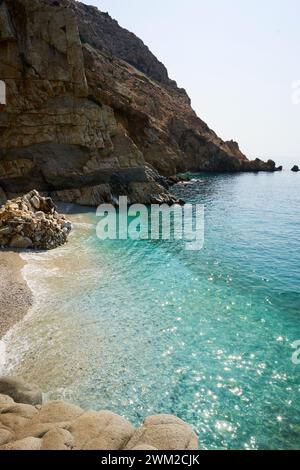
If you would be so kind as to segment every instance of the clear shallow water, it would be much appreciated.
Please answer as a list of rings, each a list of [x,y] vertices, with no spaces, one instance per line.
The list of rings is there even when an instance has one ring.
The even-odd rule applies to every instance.
[[[199,435],[201,446],[210,449],[295,449],[300,447],[300,366],[292,363],[292,343],[300,338],[300,179],[297,174],[285,173],[201,176],[198,183],[176,189],[186,200],[205,204],[205,246],[200,252],[185,251],[181,242],[141,241],[98,241],[95,235],[96,216],[89,211],[73,216],[75,226],[70,243],[52,252],[28,254],[25,275],[38,297],[30,315],[6,337],[7,346],[5,372],[21,374],[31,381],[39,383],[51,399],[64,397],[88,408],[108,408],[138,423],[147,415],[159,412],[173,413],[192,424]]]

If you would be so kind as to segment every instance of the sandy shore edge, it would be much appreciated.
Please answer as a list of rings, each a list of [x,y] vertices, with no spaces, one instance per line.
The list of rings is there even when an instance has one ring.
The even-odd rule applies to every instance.
[[[21,257],[19,253],[10,251],[0,251],[0,339],[17,323],[22,320],[32,305],[33,299],[32,293],[22,274],[22,269],[25,265],[25,261]]]

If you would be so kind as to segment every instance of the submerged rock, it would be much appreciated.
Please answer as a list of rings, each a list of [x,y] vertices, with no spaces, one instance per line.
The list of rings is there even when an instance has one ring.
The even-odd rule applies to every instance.
[[[189,425],[177,417],[168,415],[159,415],[146,418],[142,426],[135,429],[131,423],[122,417],[109,411],[85,411],[77,406],[60,401],[51,401],[41,406],[41,394],[37,386],[26,384],[22,379],[10,378],[1,378],[0,383],[0,450],[133,450],[198,450],[198,438]],[[25,403],[39,403],[34,406],[26,404],[18,404],[14,402],[22,397]],[[34,395],[38,398],[33,400]]]
[[[294,165],[292,169],[290,170],[293,172],[299,172],[300,170],[298,165]]]
[[[24,249],[30,248],[43,249],[51,249],[56,247],[65,243],[72,228],[71,223],[65,220],[64,216],[57,213],[56,208],[50,197],[43,197],[36,191],[34,190],[23,196],[6,202],[0,209],[0,245],[6,247]]]
[[[20,403],[32,405],[37,405],[42,403],[42,393],[40,389],[35,385],[26,383],[23,379],[14,377],[0,377],[0,399],[1,405],[3,402],[3,395],[9,396],[12,399],[17,403]],[[8,404],[12,404],[9,401]]]

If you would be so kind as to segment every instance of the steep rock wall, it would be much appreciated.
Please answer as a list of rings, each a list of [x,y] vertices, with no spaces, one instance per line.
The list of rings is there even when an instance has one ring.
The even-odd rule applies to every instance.
[[[137,37],[122,28],[107,14],[72,0],[0,0],[0,80],[6,81],[7,105],[0,105],[0,185],[6,193],[19,193],[35,189],[53,194],[57,198],[85,204],[97,204],[103,201],[114,201],[119,194],[128,194],[130,201],[152,202],[158,199],[173,202],[157,172],[167,176],[186,170],[225,171],[274,170],[274,162],[249,162],[234,142],[223,142],[192,110],[187,94],[169,79],[166,69]]]

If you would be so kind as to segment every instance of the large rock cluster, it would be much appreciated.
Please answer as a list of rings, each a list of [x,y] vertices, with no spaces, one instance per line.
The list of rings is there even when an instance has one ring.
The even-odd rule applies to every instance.
[[[1,0],[0,5],[0,79],[6,83],[6,105],[0,105],[0,185],[6,194],[27,192],[34,187],[40,191],[52,193],[63,200],[95,205],[113,200],[120,195],[128,195],[131,202],[148,202],[154,195],[168,201],[168,190],[162,185],[149,179],[148,165],[167,177],[186,170],[225,171],[274,171],[275,162],[248,161],[234,141],[224,142],[194,113],[186,92],[170,80],[166,69],[136,36],[122,28],[108,15],[94,8],[72,0]]]
[[[65,243],[72,227],[71,223],[66,220],[64,215],[61,215],[56,212],[55,206],[50,197],[43,197],[35,190],[21,197],[8,201],[0,207],[0,246],[24,249],[28,248],[43,249],[51,249],[56,247]]]
[[[86,411],[77,406],[61,401],[54,401],[42,404],[42,396],[37,387],[27,384],[20,379],[2,377],[0,381],[0,450],[148,450],[198,450],[198,444],[197,437],[190,426],[177,417],[168,415],[159,415],[148,417],[140,427],[136,428],[124,418],[109,411]]]

